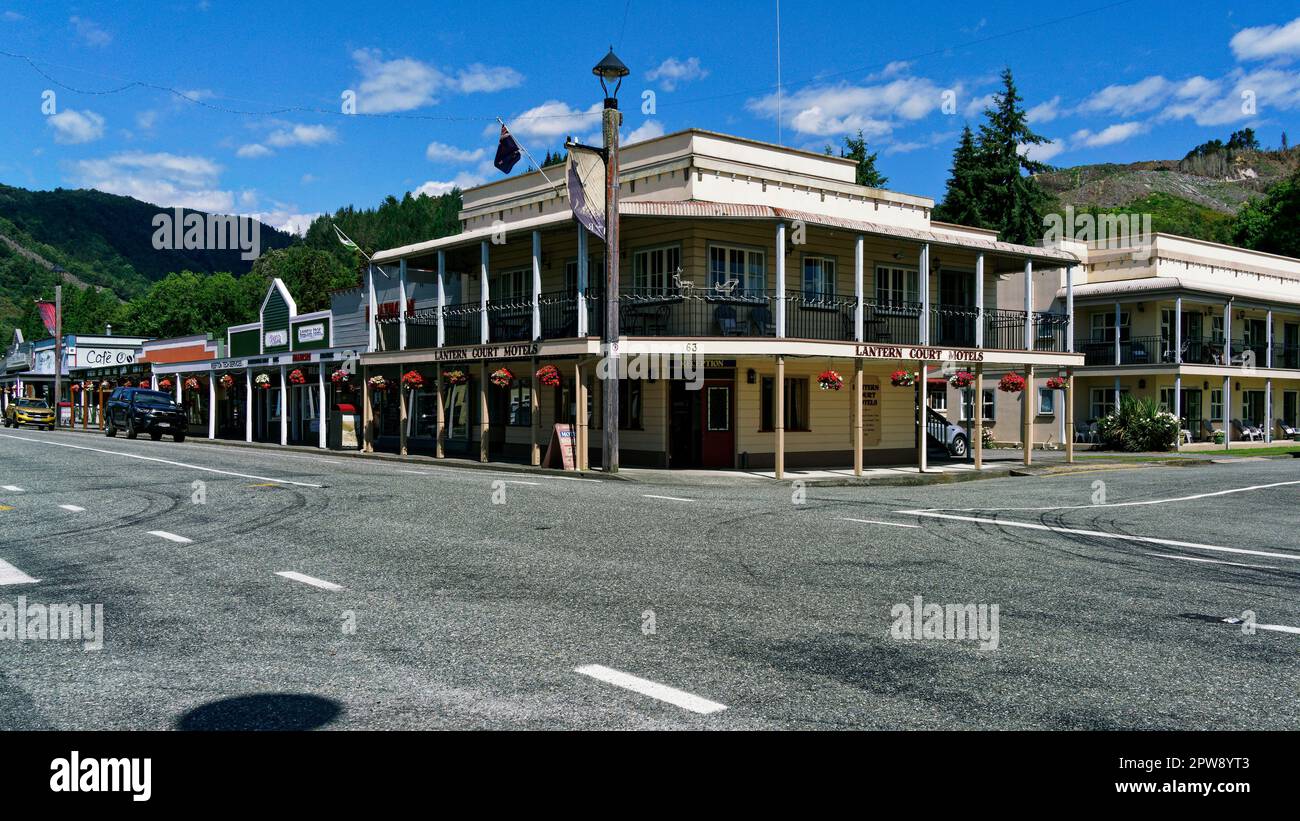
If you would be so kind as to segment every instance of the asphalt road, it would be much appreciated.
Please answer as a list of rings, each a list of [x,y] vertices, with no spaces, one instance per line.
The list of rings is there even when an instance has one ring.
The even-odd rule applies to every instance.
[[[744,479],[711,486],[588,481],[187,443],[8,430],[0,431],[0,602],[103,604],[103,649],[68,640],[0,640],[0,728],[117,729],[287,727],[402,729],[448,728],[1300,729],[1300,459],[1096,471],[1068,476],[995,479],[918,488],[810,487]],[[894,608],[923,602],[998,606],[997,648],[962,639],[896,637]],[[1254,632],[1221,620],[1253,611]]]

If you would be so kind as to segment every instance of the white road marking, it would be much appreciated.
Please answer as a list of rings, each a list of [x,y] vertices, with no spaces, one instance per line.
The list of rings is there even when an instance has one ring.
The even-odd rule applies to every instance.
[[[875,520],[870,520],[841,517],[841,520],[859,523],[873,524],[906,528],[920,528],[921,526],[916,524],[900,523]]]
[[[149,531],[149,534],[171,541],[178,543],[191,543],[194,540],[165,531],[157,530],[155,531]]]
[[[695,502],[696,500],[687,498],[668,496],[648,494],[642,494],[643,497],[657,499],[682,502]]]
[[[79,513],[85,511],[85,508],[73,505],[65,504],[60,504],[59,507],[70,512]]]
[[[0,585],[26,584],[40,581],[29,576],[4,560],[0,560]]]
[[[1218,546],[1117,533],[1043,525],[1038,523],[1018,522],[981,517],[952,515],[922,510],[904,510],[897,513],[944,519],[973,522],[1001,527],[1012,527],[1067,534],[1132,541],[1178,547],[1241,554],[1300,561],[1300,554],[1288,554]]]
[[[276,575],[293,580],[324,589],[333,591],[342,590],[342,586],[326,581],[293,571],[278,571]]]
[[[517,480],[503,480],[508,484],[517,484],[524,485],[537,486],[541,483],[536,482]]]
[[[725,705],[706,699],[678,689],[600,665],[588,665],[574,669],[577,673],[663,701],[696,713],[709,714],[727,709]]]
[[[6,434],[0,434],[1,437],[56,446],[125,457],[154,462],[206,472],[281,484],[320,489],[323,485],[286,480],[241,473],[196,465],[159,458],[127,453],[122,451],[103,449],[65,443],[56,442]]]
[[[13,485],[4,485],[0,487],[1,488],[6,491],[15,492],[25,492],[23,488]]]
[[[1181,556],[1168,554],[1148,553],[1147,555],[1155,557],[1177,560],[1235,566],[1248,568],[1278,570],[1278,567],[1225,561],[1198,557]]]
[[[1045,507],[957,508],[938,508],[926,509],[932,511],[975,512],[1042,512],[1060,510],[1131,507],[1156,505],[1187,501],[1282,487],[1300,485],[1300,480],[1265,484],[1170,498],[1115,503]]]
[[[1296,634],[1300,634],[1300,627],[1289,626],[1285,625],[1256,624],[1254,628],[1273,631]]]

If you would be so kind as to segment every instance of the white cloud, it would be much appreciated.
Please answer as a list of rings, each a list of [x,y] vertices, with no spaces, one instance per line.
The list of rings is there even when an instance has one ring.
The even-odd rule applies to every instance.
[[[647,121],[627,135],[621,141],[625,143],[632,143],[639,142],[655,138],[661,136],[665,133],[665,129],[661,123],[655,120],[647,120]]]
[[[231,214],[235,199],[233,192],[219,189],[220,166],[205,157],[157,153],[127,152],[100,159],[81,160],[73,164],[72,181],[77,184],[109,193],[128,196],[163,207],[184,207]]]
[[[72,16],[69,21],[78,37],[88,45],[100,47],[107,46],[112,40],[112,36],[97,24],[90,20],[76,16]]]
[[[358,111],[365,113],[386,113],[411,110],[438,103],[440,91],[466,94],[492,92],[517,86],[523,83],[523,75],[511,68],[473,64],[451,75],[427,63],[411,58],[384,59],[379,49],[357,49],[351,54],[362,78],[358,88]]]
[[[702,68],[698,57],[690,57],[683,61],[671,57],[663,61],[660,65],[646,73],[645,78],[652,82],[658,82],[663,90],[671,92],[679,85],[702,79],[708,76],[708,70]]]
[[[242,214],[242,216],[250,217],[279,230],[295,234],[300,236],[305,234],[310,225],[321,214],[317,213],[295,213],[283,210],[274,210]]]
[[[1127,140],[1135,136],[1149,132],[1151,126],[1147,123],[1135,121],[1110,125],[1098,132],[1094,132],[1088,129],[1082,129],[1074,133],[1070,139],[1073,143],[1087,147],[1101,147],[1116,144]]]
[[[135,120],[138,128],[145,131],[149,131],[153,129],[156,124],[159,115],[157,111],[152,109],[139,112],[135,115]]]
[[[1266,111],[1300,111],[1300,73],[1273,68],[1263,68],[1251,72],[1235,69],[1221,80],[1200,82],[1193,84],[1189,80],[1186,94],[1170,103],[1161,114],[1162,119],[1190,118],[1200,126],[1218,126],[1255,119]]]
[[[282,148],[296,146],[314,146],[324,143],[333,142],[338,138],[335,129],[322,125],[305,125],[297,124],[273,132],[267,137],[266,142],[273,147]]]
[[[254,143],[243,145],[237,150],[236,155],[241,158],[252,159],[268,156],[274,153],[268,148],[262,144]]]
[[[1165,102],[1177,87],[1163,76],[1153,75],[1132,84],[1124,85],[1119,84],[1108,86],[1085,99],[1078,108],[1080,112],[1092,114],[1108,114],[1122,116],[1130,116],[1136,113],[1153,110]]]
[[[422,194],[432,197],[436,197],[449,192],[454,188],[463,189],[480,185],[486,181],[484,177],[470,172],[462,172],[451,181],[430,181],[426,182],[410,193],[417,198]]]
[[[22,14],[9,10],[8,10],[0,14],[0,18],[7,22],[18,22],[26,19]]]
[[[1046,163],[1065,150],[1067,146],[1063,139],[1056,139],[1043,144],[1023,145],[1019,147],[1020,153],[1033,161]]]
[[[913,121],[923,118],[939,107],[944,90],[928,79],[916,77],[902,77],[886,83],[874,85],[842,84],[809,88],[787,95],[782,102],[783,115],[798,133],[819,136],[827,136],[861,131],[869,138],[889,133],[900,124],[898,120]],[[777,99],[775,94],[748,101],[746,108],[762,116],[775,117],[777,113]]]
[[[993,107],[997,99],[996,95],[992,93],[973,98],[964,108],[963,113],[966,118],[971,119],[982,116],[984,111],[989,108]]]
[[[1027,110],[1026,115],[1028,123],[1047,123],[1057,119],[1061,112],[1059,108],[1061,97],[1055,96],[1050,100],[1034,106]]]
[[[1286,58],[1300,56],[1300,16],[1294,20],[1282,26],[1272,25],[1243,29],[1233,36],[1230,42],[1230,47],[1238,60],[1258,60],[1282,57]]]
[[[103,137],[106,119],[97,113],[89,110],[78,111],[73,109],[65,109],[46,118],[49,126],[54,129],[54,138],[56,142],[64,144],[79,144],[93,141]]]
[[[547,140],[582,132],[598,124],[602,106],[598,101],[584,110],[572,108],[566,103],[556,100],[550,100],[523,112],[508,122],[509,131],[518,137],[536,137]],[[493,135],[499,133],[499,126],[493,125],[486,128],[486,133]]]
[[[430,143],[426,149],[426,157],[432,162],[465,163],[479,161],[485,156],[486,150],[482,148],[471,150],[462,149],[436,141]]]

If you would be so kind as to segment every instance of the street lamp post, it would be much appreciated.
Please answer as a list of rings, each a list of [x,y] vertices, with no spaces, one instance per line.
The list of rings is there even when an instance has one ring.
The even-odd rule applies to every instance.
[[[599,79],[605,96],[602,123],[606,169],[606,239],[605,258],[606,262],[605,305],[606,319],[602,336],[606,359],[606,382],[603,392],[603,438],[602,465],[606,472],[617,473],[619,469],[619,368],[619,181],[619,128],[622,122],[616,97],[623,78],[629,74],[629,70],[614,53],[611,47],[608,53],[592,70]],[[581,407],[578,412],[585,415],[587,408]],[[614,86],[612,93],[608,84],[612,82]]]

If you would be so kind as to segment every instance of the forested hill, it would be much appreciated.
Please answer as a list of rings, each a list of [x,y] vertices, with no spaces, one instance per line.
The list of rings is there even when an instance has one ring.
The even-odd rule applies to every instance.
[[[1266,194],[1296,175],[1300,165],[1300,148],[1265,150],[1256,145],[1236,146],[1215,140],[1193,149],[1182,160],[1158,160],[1119,164],[1099,164],[1056,169],[1036,176],[1040,184],[1055,201],[1053,211],[1070,204],[1079,212],[1151,213],[1154,230],[1229,244],[1241,244],[1240,215],[1251,200],[1262,201]]]

